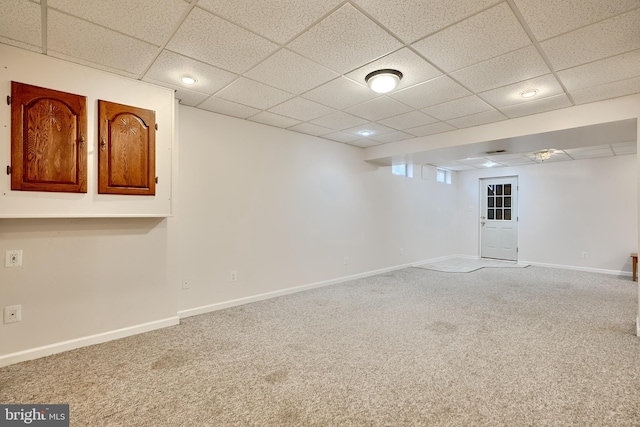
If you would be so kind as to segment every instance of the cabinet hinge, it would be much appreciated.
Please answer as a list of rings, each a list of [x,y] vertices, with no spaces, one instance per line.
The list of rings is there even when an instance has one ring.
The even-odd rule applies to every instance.
[[[158,181],[158,177],[155,177],[155,182],[157,185]]]
[[[7,96],[7,105],[11,105],[12,98],[10,97],[12,96]]]
[[[155,127],[156,132],[158,129],[158,125],[156,122]]]
[[[7,175],[10,175],[11,173],[11,166],[9,165],[7,165],[6,169]]]

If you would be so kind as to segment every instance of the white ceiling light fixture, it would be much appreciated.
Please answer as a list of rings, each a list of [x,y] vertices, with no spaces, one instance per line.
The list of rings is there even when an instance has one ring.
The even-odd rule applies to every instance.
[[[380,69],[382,70],[377,70],[370,73],[365,77],[365,81],[374,92],[381,93],[388,93],[395,89],[398,85],[403,76],[403,75],[400,71],[391,69]]]
[[[549,159],[554,154],[555,150],[551,149],[545,149],[547,150],[542,150],[534,153],[534,156],[535,160],[542,162]]]
[[[363,130],[357,133],[361,134],[360,135],[365,137],[369,136],[373,134],[373,132],[368,130]]]
[[[538,89],[534,89],[530,90],[524,91],[520,93],[520,96],[527,99],[536,96],[538,92]]]
[[[185,84],[188,85],[192,85],[196,83],[197,81],[198,80],[193,77],[189,76],[187,76],[186,75],[181,77],[181,81]]]

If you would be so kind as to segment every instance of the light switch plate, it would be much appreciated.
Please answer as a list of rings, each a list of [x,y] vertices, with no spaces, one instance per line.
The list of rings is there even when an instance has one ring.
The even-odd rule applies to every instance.
[[[6,251],[5,262],[5,267],[7,268],[18,267],[22,266],[22,257],[23,251],[21,250],[8,250]]]

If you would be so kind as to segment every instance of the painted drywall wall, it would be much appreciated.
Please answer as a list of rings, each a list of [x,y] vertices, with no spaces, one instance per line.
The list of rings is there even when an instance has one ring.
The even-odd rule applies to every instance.
[[[636,252],[638,248],[637,171],[636,155],[589,159],[564,162],[552,162],[516,167],[458,172],[459,210],[460,226],[459,230],[460,254],[479,255],[480,203],[479,199],[480,177],[518,176],[519,192],[519,260],[542,264],[565,266],[596,271],[617,272],[631,272],[630,252]],[[589,257],[583,258],[583,252],[587,252]]]
[[[187,310],[223,302],[453,254],[456,242],[449,238],[455,231],[456,199],[455,186],[417,178],[400,177],[391,174],[390,168],[378,168],[363,162],[361,149],[296,133],[181,106],[179,110],[180,180],[178,188],[179,200],[176,213],[180,220],[180,261],[182,278],[188,280],[189,289],[180,291],[180,310]],[[231,271],[237,272],[237,281],[230,281]]]

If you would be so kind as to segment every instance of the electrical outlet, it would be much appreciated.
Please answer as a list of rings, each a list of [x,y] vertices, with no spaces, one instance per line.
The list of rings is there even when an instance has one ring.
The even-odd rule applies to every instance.
[[[21,321],[21,305],[17,305],[11,306],[4,307],[4,323],[6,324],[13,323]]]
[[[5,262],[5,267],[8,268],[17,267],[21,267],[22,265],[22,255],[23,251],[21,250],[8,250],[6,251]]]
[[[348,265],[349,261],[349,258],[348,257],[344,257],[343,264],[344,265]]]
[[[582,253],[582,258],[588,258],[589,256],[588,252],[584,251]]]
[[[404,255],[404,248],[400,248],[400,255]]]
[[[182,287],[183,291],[185,289],[189,289],[189,281],[187,279],[183,279],[182,283]]]
[[[231,271],[230,274],[230,281],[233,282],[237,281],[238,277],[238,275],[237,271]]]

